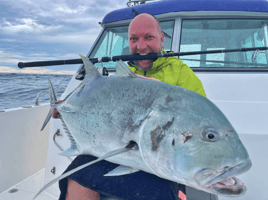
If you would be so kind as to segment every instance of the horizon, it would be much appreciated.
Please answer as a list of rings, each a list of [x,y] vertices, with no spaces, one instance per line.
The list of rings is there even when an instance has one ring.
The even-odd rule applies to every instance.
[[[54,73],[25,73],[17,72],[19,73],[15,72],[1,72],[0,70],[0,74],[15,74],[30,75],[64,75],[73,76],[75,72],[71,74],[65,73],[56,73],[58,72]]]

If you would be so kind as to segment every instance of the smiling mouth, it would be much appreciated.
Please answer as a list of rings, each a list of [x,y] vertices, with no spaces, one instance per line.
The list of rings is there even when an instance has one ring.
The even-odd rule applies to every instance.
[[[144,53],[142,54],[143,53],[138,54],[143,56],[148,54],[150,53]]]
[[[234,175],[238,175],[243,173],[247,171],[251,168],[251,162],[249,159],[239,164],[232,167],[225,167],[221,169],[213,170],[215,169],[204,169],[195,174],[195,178],[196,180],[202,188],[206,188],[208,190],[212,193],[221,195],[226,196],[242,196],[246,191],[247,190],[243,182],[238,179],[239,178],[234,177]]]
[[[150,60],[137,60],[140,62],[148,62]],[[144,55],[148,55],[148,53],[139,53],[139,55],[146,56]]]

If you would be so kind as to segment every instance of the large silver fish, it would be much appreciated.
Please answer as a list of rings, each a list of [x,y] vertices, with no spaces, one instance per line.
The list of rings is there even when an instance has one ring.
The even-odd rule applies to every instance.
[[[246,187],[236,176],[250,169],[251,163],[247,151],[241,142],[235,130],[221,111],[208,99],[192,91],[166,83],[138,78],[131,72],[123,62],[118,62],[116,75],[112,77],[106,77],[100,76],[97,70],[87,58],[82,57],[86,71],[86,76],[79,86],[59,104],[52,103],[56,100],[51,84],[51,105],[57,109],[61,115],[64,126],[71,141],[71,147],[61,154],[67,156],[73,156],[81,154],[89,154],[100,158],[96,162],[103,159],[122,165],[106,175],[110,176],[121,175],[135,172],[141,170],[175,182],[181,183],[200,190],[218,195],[235,197],[243,195],[246,191]],[[38,194],[55,182],[84,167],[84,166],[61,176],[47,184]],[[50,112],[43,127],[48,121],[52,112]]]

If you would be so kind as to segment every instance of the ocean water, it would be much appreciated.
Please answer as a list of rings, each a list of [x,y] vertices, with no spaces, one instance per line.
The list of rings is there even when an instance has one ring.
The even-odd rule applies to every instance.
[[[58,90],[65,90],[68,84],[72,77],[72,75],[68,75],[34,74],[7,73],[0,73],[0,111],[5,109],[16,108],[28,105],[35,105],[37,95],[42,91],[48,91],[48,79],[51,81],[55,91]],[[49,103],[49,93],[42,93],[39,99],[39,104],[45,103]],[[59,92],[61,93],[56,93],[57,98],[58,100],[63,92]]]

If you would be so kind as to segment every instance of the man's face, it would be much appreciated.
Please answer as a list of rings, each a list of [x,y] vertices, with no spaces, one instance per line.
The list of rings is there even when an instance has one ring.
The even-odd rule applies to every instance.
[[[153,17],[147,14],[141,14],[136,17],[131,23],[129,27],[129,45],[130,53],[132,54],[136,54],[145,55],[149,53],[160,53],[162,47],[164,43],[164,34],[159,32],[159,30],[157,26],[157,23]],[[150,60],[139,61],[141,60],[137,61],[134,61],[135,64],[141,68],[146,69],[150,68],[152,65],[152,61]]]

